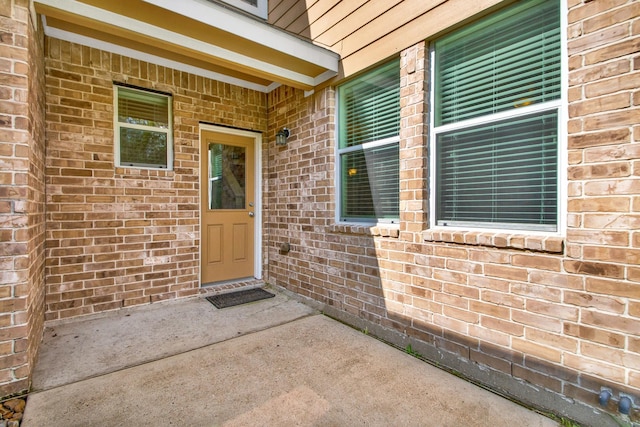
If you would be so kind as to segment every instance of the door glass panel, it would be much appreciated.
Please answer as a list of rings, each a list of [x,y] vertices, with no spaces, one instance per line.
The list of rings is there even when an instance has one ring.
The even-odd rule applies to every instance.
[[[217,143],[210,143],[208,147],[209,175],[209,190],[208,188],[209,199],[208,203],[209,209],[245,209],[246,190],[245,187],[245,171],[246,161],[245,148]]]

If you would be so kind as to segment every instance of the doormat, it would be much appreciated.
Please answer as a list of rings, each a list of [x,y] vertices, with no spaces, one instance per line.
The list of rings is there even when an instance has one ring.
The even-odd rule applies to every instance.
[[[275,295],[261,288],[255,288],[251,289],[248,289],[206,297],[206,299],[218,309],[235,306],[256,301],[275,297]]]

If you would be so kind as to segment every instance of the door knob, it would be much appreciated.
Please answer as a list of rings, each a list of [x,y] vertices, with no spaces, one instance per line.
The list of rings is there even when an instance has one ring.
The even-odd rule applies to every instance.
[[[252,217],[254,217],[255,213],[254,215],[254,212],[249,212],[249,216]]]

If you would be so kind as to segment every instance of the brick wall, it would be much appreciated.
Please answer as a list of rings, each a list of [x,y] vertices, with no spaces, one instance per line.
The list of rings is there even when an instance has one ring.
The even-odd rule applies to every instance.
[[[27,0],[8,0],[0,2],[0,141],[0,267],[0,397],[20,393],[28,390],[30,373],[37,354],[38,345],[41,339],[44,315],[44,96],[43,35],[34,28]]]
[[[268,188],[269,280],[321,303],[324,309],[364,328],[399,331],[398,343],[412,342],[423,354],[523,400],[586,419],[594,414],[582,405],[565,409],[566,399],[552,397],[562,395],[595,408],[600,387],[610,387],[615,394],[608,409],[615,413],[620,392],[631,394],[640,402],[640,203],[640,93],[637,86],[640,79],[640,2],[623,0],[591,1],[569,0],[568,5],[568,137],[562,139],[567,160],[567,232],[561,236],[475,232],[451,232],[428,229],[428,124],[425,102],[428,96],[426,43],[421,43],[401,51],[400,228],[335,225],[335,178],[334,97],[331,87],[306,98],[299,92],[281,88],[269,95],[269,129],[288,125],[296,137],[288,147],[272,151],[268,165]],[[291,243],[292,251],[284,254],[278,249],[283,242]],[[536,393],[544,388],[550,400]],[[307,131],[321,123],[319,133]]]
[[[583,279],[573,288],[562,293],[563,303],[577,308],[579,319],[563,323],[563,331],[567,339],[576,340],[577,351],[564,354],[563,364],[586,374],[584,383],[570,391],[585,400],[590,395],[584,394],[603,379],[615,390],[630,387],[637,397],[640,389],[640,277],[639,273],[640,243],[638,231],[640,224],[640,171],[638,162],[640,151],[640,94],[638,87],[640,76],[640,3],[631,1],[609,0],[600,2],[570,2],[568,37],[569,62],[568,181],[568,223],[566,257],[562,261],[561,271],[574,274]]]
[[[53,320],[195,294],[199,287],[199,121],[260,131],[266,130],[266,95],[197,76],[49,37],[46,48],[47,132],[47,213],[46,320]],[[114,168],[113,81],[173,93],[174,131],[174,171]]]
[[[266,158],[263,164],[267,178],[264,182],[264,226],[267,268],[265,272],[265,279],[272,277],[288,277],[288,284],[307,296],[313,284],[321,286],[316,292],[325,292],[323,287],[326,282],[328,260],[322,260],[322,265],[315,265],[316,257],[302,256],[300,250],[304,247],[308,252],[319,254],[323,248],[311,246],[316,242],[325,244],[316,232],[322,233],[333,221],[335,203],[334,172],[334,149],[330,142],[335,128],[332,117],[335,111],[334,93],[331,89],[306,97],[303,92],[282,86],[268,95],[268,116],[270,120],[270,132],[264,140],[263,152]],[[274,145],[275,132],[283,127],[290,128],[291,135],[285,148]],[[281,246],[288,242],[292,248],[291,257],[279,255]]]
[[[442,231],[428,229],[428,127],[425,103],[428,99],[427,44],[421,43],[401,51],[401,222],[398,228],[350,226],[335,223],[335,89],[327,88],[305,97],[303,92],[285,87],[263,94],[59,40],[46,40],[47,142],[46,161],[46,319],[53,320],[196,293],[198,285],[198,121],[264,131],[265,278],[324,304],[330,312],[398,333],[399,342],[410,343],[423,354],[525,400],[541,388],[594,406],[601,385],[614,389],[613,405],[622,391],[640,398],[640,287],[638,213],[640,209],[639,150],[639,2],[626,0],[568,1],[569,76],[567,137],[567,232],[564,236]],[[0,88],[0,160],[0,230],[4,243],[0,257],[3,267],[1,290],[0,390],[6,394],[25,388],[41,329],[43,209],[42,134],[39,93],[38,39],[28,28],[27,0],[13,0],[0,6],[0,19],[7,23],[2,39],[2,71],[17,89]],[[113,80],[174,93],[175,171],[151,171],[113,167]],[[275,131],[286,125],[293,133],[286,148],[273,145]],[[292,245],[289,254],[280,249],[283,243]],[[518,396],[517,382],[526,390]]]

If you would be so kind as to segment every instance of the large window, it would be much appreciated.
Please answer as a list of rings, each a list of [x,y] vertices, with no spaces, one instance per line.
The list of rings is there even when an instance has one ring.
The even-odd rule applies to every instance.
[[[339,216],[341,221],[370,222],[397,222],[399,215],[399,137],[400,115],[399,92],[399,61],[393,61],[338,88],[338,127],[339,135],[338,164],[340,188]]]
[[[171,95],[115,85],[115,126],[116,166],[167,169],[172,169],[171,159],[172,155]]]
[[[523,1],[437,40],[432,49],[434,91],[432,170],[435,197],[434,218],[435,225],[556,231],[558,226],[558,155],[559,115],[561,104],[561,55],[560,10],[558,0]]]

